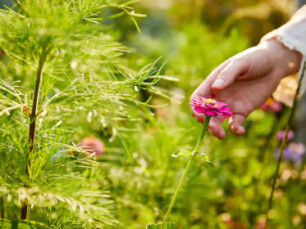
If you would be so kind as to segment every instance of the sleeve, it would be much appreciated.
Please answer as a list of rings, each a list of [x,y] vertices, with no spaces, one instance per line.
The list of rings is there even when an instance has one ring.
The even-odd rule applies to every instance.
[[[272,39],[276,39],[282,43],[288,48],[292,50],[295,50],[299,52],[303,55],[302,63],[306,61],[306,5],[305,5],[296,12],[290,20],[290,21],[285,24],[279,28],[267,34],[263,37],[261,41],[264,41]],[[298,78],[296,74],[295,76],[290,76],[285,78],[281,81],[279,86],[273,94],[273,97],[277,100],[287,105],[292,106],[294,96],[297,85],[297,80]],[[301,93],[303,94],[306,90],[306,77],[304,77],[302,84]]]
[[[305,59],[306,55],[306,5],[303,6],[303,7],[294,14],[290,21],[285,24],[279,28],[269,33],[262,38],[262,42],[263,41],[271,39],[276,39],[283,43],[284,45],[290,49],[298,51],[304,56]]]

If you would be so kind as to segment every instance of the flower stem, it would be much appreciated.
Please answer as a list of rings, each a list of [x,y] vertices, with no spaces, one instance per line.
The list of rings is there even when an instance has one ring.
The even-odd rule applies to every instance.
[[[198,153],[199,148],[202,142],[207,131],[208,125],[211,117],[210,116],[206,116],[202,131],[197,143],[196,148],[195,146],[194,152]]]
[[[0,197],[0,203],[1,213],[0,218],[4,219],[5,217],[4,202],[4,197]]]
[[[280,149],[279,156],[277,163],[277,166],[273,179],[271,191],[269,199],[269,203],[266,215],[267,220],[268,222],[268,214],[272,207],[273,198],[277,179],[279,174],[280,166],[281,162],[283,158],[284,150],[287,144],[288,138],[288,133],[292,125],[296,109],[300,92],[302,81],[304,77],[306,68],[306,62],[303,62],[301,69],[299,78],[298,82],[298,86],[296,90],[293,105],[289,116],[284,139],[282,141]]]
[[[32,161],[31,163],[34,148],[35,132],[36,128],[37,108],[38,107],[40,90],[42,78],[43,67],[45,63],[47,54],[45,48],[43,48],[43,51],[40,57],[39,62],[39,63],[36,75],[36,83],[35,87],[33,100],[32,111],[30,114],[29,135],[28,142],[29,146],[26,159],[27,157],[26,174],[28,179],[30,180],[31,178],[31,171],[30,173]],[[24,203],[21,209],[21,220],[26,220],[27,218],[27,205],[28,204]],[[28,181],[24,182],[24,187],[28,187]]]
[[[167,210],[166,214],[162,223],[162,229],[166,228],[165,227],[165,225],[171,213],[171,211],[173,207],[178,196],[179,192],[188,173],[194,160],[198,154],[198,151],[200,146],[207,131],[208,125],[210,120],[210,116],[206,116],[202,131],[195,148],[192,152],[192,155],[188,162],[188,163],[182,176],[176,189],[169,206]]]

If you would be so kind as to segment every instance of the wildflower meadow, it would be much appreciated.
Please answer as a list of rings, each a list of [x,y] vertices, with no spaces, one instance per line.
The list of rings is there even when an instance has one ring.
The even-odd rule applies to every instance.
[[[243,124],[244,130],[241,136],[233,135],[228,127],[233,115],[232,106],[216,97],[192,96],[193,92],[220,63],[234,55],[258,43],[264,34],[284,24],[296,10],[296,1],[253,0],[249,1],[167,0],[0,0],[0,228],[19,229],[61,228],[66,229],[98,228],[109,229],[248,229],[281,229],[306,228],[306,120],[305,116],[306,98],[302,91],[306,63],[302,63],[300,73],[285,79],[272,96],[250,114]],[[223,119],[224,139],[217,139],[209,127],[217,118]]]

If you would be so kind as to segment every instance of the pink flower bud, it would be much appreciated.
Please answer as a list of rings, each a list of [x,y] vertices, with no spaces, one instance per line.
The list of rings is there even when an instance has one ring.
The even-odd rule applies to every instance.
[[[282,110],[282,106],[281,103],[280,103],[276,101],[272,98],[268,98],[266,101],[261,107],[262,110],[268,112],[280,112]]]
[[[95,153],[94,157],[98,157],[104,154],[105,152],[105,146],[103,142],[99,139],[94,137],[85,137],[79,144],[79,146],[89,153],[91,154]]]

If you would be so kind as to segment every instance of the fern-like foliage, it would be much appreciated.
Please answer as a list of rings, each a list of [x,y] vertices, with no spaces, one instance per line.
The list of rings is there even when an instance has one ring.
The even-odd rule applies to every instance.
[[[125,15],[137,25],[135,18],[144,16],[135,13],[130,5],[135,1],[105,0],[27,0],[21,1],[17,0],[13,8],[0,11],[0,173],[0,205],[1,216],[13,222],[18,221],[21,208],[27,212],[27,220],[39,221],[43,227],[66,228],[110,228],[118,223],[114,218],[112,212],[112,203],[106,190],[102,190],[97,183],[98,174],[94,168],[99,166],[92,156],[82,157],[76,156],[75,152],[85,151],[77,146],[78,136],[91,126],[98,126],[106,132],[113,140],[120,129],[132,121],[138,120],[142,110],[147,104],[139,99],[140,92],[146,90],[153,94],[167,96],[167,92],[155,86],[160,79],[177,80],[173,77],[161,76],[155,64],[149,65],[138,71],[133,70],[126,65],[125,54],[130,51],[115,40],[108,25],[103,24],[103,20]]]

